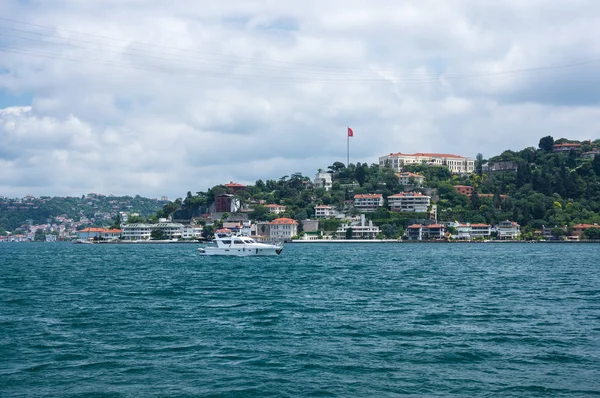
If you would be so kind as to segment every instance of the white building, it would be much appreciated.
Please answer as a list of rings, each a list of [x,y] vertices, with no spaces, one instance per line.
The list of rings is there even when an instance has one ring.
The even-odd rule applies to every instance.
[[[372,220],[366,223],[364,214],[363,214],[359,223],[346,224],[342,224],[337,230],[335,234],[336,238],[342,240],[347,239],[348,230],[350,230],[352,235],[351,239],[375,239],[379,235],[380,231],[379,227],[373,225]]]
[[[431,153],[417,153],[413,154],[391,153],[390,154],[379,158],[379,163],[380,167],[389,167],[397,171],[402,171],[405,165],[421,164],[447,167],[452,173],[461,174],[469,174],[474,172],[474,161],[473,159],[451,154]]]
[[[332,186],[332,174],[328,172],[325,172],[321,171],[316,174],[313,183],[316,189],[317,188],[323,188],[327,191],[331,190]]]
[[[415,173],[409,172],[401,172],[396,174],[399,184],[405,186],[422,187],[424,182],[424,176]]]
[[[335,217],[337,216],[337,212],[334,208],[334,207],[326,205],[319,205],[315,207],[315,217],[318,218],[324,218]]]
[[[471,224],[467,223],[456,226],[457,234],[458,239],[470,240],[476,238],[488,238],[491,236],[492,228],[490,225],[481,223]]]
[[[271,239],[279,240],[284,239],[290,239],[298,234],[298,224],[295,220],[288,218],[277,218],[269,223],[270,231],[270,235]]]
[[[281,205],[277,204],[268,204],[265,206],[269,211],[269,213],[278,214],[282,213],[286,211],[286,206]]]
[[[384,202],[383,196],[380,194],[356,194],[354,197],[354,208],[360,212],[375,212],[378,208],[383,206]]]
[[[412,192],[400,193],[393,195],[387,197],[390,210],[398,212],[421,212],[423,213],[428,212],[431,198],[428,196],[420,193]]]
[[[184,239],[196,239],[202,236],[203,227],[199,226],[184,226],[181,231],[181,238]]]
[[[498,238],[502,240],[514,239],[518,239],[520,235],[520,226],[518,223],[511,221],[508,220],[500,222],[497,226]]]
[[[178,239],[182,237],[184,225],[178,223],[174,223],[162,222],[164,223],[150,224],[128,224],[123,226],[121,235],[123,240],[150,240],[152,231],[155,230],[162,230],[166,239]]]

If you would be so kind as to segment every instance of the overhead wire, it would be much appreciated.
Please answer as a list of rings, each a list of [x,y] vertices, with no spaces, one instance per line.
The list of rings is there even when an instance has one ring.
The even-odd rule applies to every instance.
[[[115,52],[104,52],[111,55],[143,58],[176,63],[185,62],[188,68],[145,64],[138,61],[118,62],[111,60],[89,58],[67,54],[41,52],[35,49],[1,46],[2,51],[51,59],[62,59],[67,61],[168,73],[236,79],[273,80],[293,82],[334,82],[359,84],[388,83],[392,81],[398,83],[430,83],[444,80],[473,79],[497,76],[509,76],[518,74],[548,71],[579,66],[599,62],[600,57],[591,58],[567,63],[509,70],[488,72],[432,73],[408,73],[385,69],[373,69],[343,68],[332,66],[314,65],[280,61],[265,60],[225,54],[215,54],[148,43],[138,42],[87,33],[61,29],[0,17],[0,21],[4,21],[61,32],[114,41],[128,44],[128,47],[102,42],[63,37],[53,34],[9,27],[0,25],[0,30],[20,33],[21,35],[0,32],[0,36],[28,42],[48,44],[91,51],[100,51],[86,45],[92,45],[104,50],[108,48],[120,50]],[[160,51],[135,48],[130,45],[135,44],[181,52],[185,54],[174,54]],[[210,68],[230,67],[231,72],[192,68],[188,66],[200,66]],[[385,76],[395,72],[400,76]],[[22,34],[36,36],[37,38],[27,37]],[[186,55],[190,54],[203,54],[205,56]],[[247,67],[251,69],[239,71],[243,67]],[[214,59],[206,56],[222,57]],[[277,73],[288,74],[282,76]]]

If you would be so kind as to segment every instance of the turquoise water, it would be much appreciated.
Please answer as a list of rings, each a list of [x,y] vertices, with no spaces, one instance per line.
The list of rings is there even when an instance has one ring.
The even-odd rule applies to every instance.
[[[110,396],[302,397],[481,396],[600,396],[600,245],[586,244],[346,244],[288,245],[280,258],[200,257],[194,245],[81,245],[45,244],[0,244],[0,396]]]

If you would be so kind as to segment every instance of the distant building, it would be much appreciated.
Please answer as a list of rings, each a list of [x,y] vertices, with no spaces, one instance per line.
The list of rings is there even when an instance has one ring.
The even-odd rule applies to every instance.
[[[380,194],[356,194],[354,197],[354,208],[360,212],[375,212],[378,208],[383,206],[384,202],[383,196]]]
[[[599,151],[596,149],[594,149],[594,150],[582,153],[581,156],[583,158],[592,159],[596,156],[598,156],[600,155],[600,151]]]
[[[313,220],[307,219],[301,221],[303,229],[305,233],[317,232],[319,229],[319,221],[317,220]]]
[[[470,196],[473,194],[474,188],[471,186],[459,185],[454,186],[454,187],[458,193],[468,196]]]
[[[458,239],[470,240],[474,238],[489,238],[491,235],[492,229],[491,225],[480,223],[471,224],[467,223],[456,226],[457,234]]]
[[[498,162],[489,162],[482,165],[482,172],[490,174],[490,173],[507,172],[518,172],[518,164],[513,161],[500,161]]]
[[[573,226],[572,231],[572,236],[576,236],[579,238],[581,238],[586,229],[593,228],[600,228],[600,226],[596,224],[578,224]]]
[[[578,143],[561,143],[557,144],[554,144],[553,148],[553,152],[567,152],[573,150],[580,150],[582,146],[582,144]]]
[[[406,231],[406,235],[409,240],[418,240],[439,239],[444,238],[446,230],[446,226],[441,224],[433,224],[429,225],[413,224],[408,227]]]
[[[398,176],[398,181],[400,185],[414,187],[423,187],[424,177],[422,175],[410,172],[401,172],[396,174],[397,178]]]
[[[316,174],[313,183],[315,188],[323,188],[327,191],[331,190],[332,188],[332,174],[328,172],[325,172],[321,171],[317,173]]]
[[[430,197],[420,193],[412,192],[407,193],[400,193],[393,195],[387,197],[389,207],[391,211],[400,212],[427,212],[430,205]]]
[[[512,221],[507,220],[500,222],[497,226],[498,238],[501,240],[505,240],[518,239],[520,235],[520,225]]]
[[[121,236],[123,240],[150,240],[151,236],[153,230],[161,230],[165,236],[166,239],[178,239],[182,237],[183,229],[184,228],[183,224],[176,223],[162,222],[163,223],[150,224],[140,223],[124,225],[122,228]]]
[[[417,153],[413,154],[391,153],[390,154],[379,158],[379,163],[380,167],[389,167],[397,171],[402,171],[405,165],[424,164],[422,165],[440,166],[447,167],[452,173],[459,174],[469,174],[474,172],[474,161],[473,159],[451,154],[433,153]]]
[[[351,235],[351,239],[376,239],[380,232],[380,230],[378,226],[373,225],[372,220],[366,223],[364,213],[361,217],[360,222],[356,223],[348,224],[342,224],[337,230],[335,234],[337,240],[338,239],[343,240],[347,239],[348,231],[350,231]]]
[[[240,207],[240,203],[238,199],[233,196],[235,195],[229,194],[223,194],[215,197],[215,211],[218,213],[222,213],[226,212],[233,213],[238,211]]]
[[[277,204],[268,204],[265,206],[269,211],[269,213],[276,214],[284,213],[286,210],[286,206],[281,205]]]
[[[315,217],[318,218],[325,218],[336,217],[337,213],[337,212],[333,206],[325,205],[317,205],[319,206],[315,206]]]
[[[288,218],[278,218],[270,222],[270,237],[273,239],[290,239],[298,234],[298,222],[292,219]]]
[[[245,185],[233,182],[229,182],[231,183],[225,184],[225,186],[230,194],[235,194],[241,191],[245,191],[247,187]]]

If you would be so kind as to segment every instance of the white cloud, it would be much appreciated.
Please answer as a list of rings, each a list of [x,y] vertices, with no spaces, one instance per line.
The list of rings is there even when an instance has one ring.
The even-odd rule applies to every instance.
[[[76,195],[89,192],[177,197],[231,180],[247,182],[301,172],[309,175],[339,160],[346,160],[346,126],[352,126],[356,135],[351,141],[351,161],[376,162],[379,156],[394,151],[430,151],[491,156],[502,150],[535,146],[541,136],[597,138],[594,121],[599,117],[600,83],[597,63],[528,73],[503,73],[507,71],[566,64],[597,57],[600,46],[595,38],[600,32],[600,4],[592,0],[546,2],[506,0],[491,4],[465,0],[409,2],[382,0],[376,5],[362,1],[251,2],[234,0],[219,2],[172,1],[169,10],[158,0],[91,2],[56,0],[32,6],[16,0],[1,3],[0,15],[16,15],[23,24],[0,19],[0,48],[0,80],[0,162],[0,194],[14,196],[29,194]],[[11,98],[31,97],[28,107],[11,106]]]

